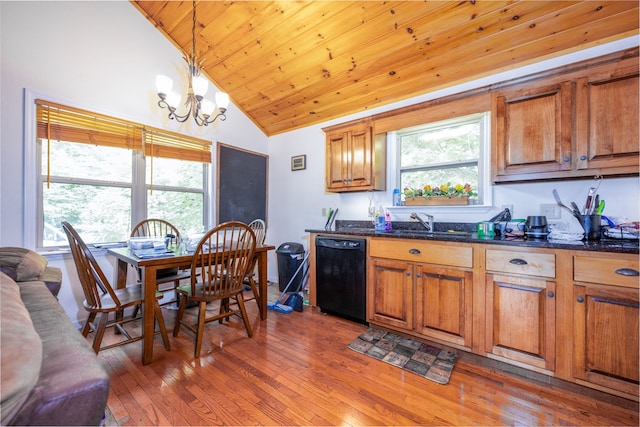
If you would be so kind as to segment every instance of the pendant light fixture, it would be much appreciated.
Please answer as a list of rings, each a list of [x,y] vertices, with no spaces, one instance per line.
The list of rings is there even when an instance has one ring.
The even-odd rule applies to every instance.
[[[156,81],[157,93],[159,97],[158,106],[169,110],[168,117],[183,123],[192,116],[197,126],[207,126],[219,118],[223,121],[227,118],[225,114],[229,103],[229,95],[220,91],[215,94],[215,103],[204,98],[208,88],[208,81],[201,74],[201,67],[204,59],[197,61],[195,48],[196,38],[196,1],[193,0],[192,46],[191,54],[182,58],[187,62],[188,74],[188,82],[187,97],[184,104],[188,110],[182,115],[177,113],[177,107],[182,97],[176,92],[172,92],[173,81],[165,75],[158,75]]]

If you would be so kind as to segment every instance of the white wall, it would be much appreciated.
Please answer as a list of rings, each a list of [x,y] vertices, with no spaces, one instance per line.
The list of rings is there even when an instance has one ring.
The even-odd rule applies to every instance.
[[[0,246],[33,247],[33,242],[26,242],[23,237],[25,227],[34,227],[25,220],[24,200],[32,191],[24,185],[23,97],[25,89],[43,97],[78,107],[188,134],[215,142],[219,141],[269,155],[269,202],[267,242],[277,246],[286,241],[302,242],[308,248],[307,228],[322,228],[325,220],[320,213],[323,207],[339,207],[338,219],[367,219],[368,193],[342,194],[324,193],[325,156],[323,126],[427,100],[538,70],[637,45],[637,38],[632,38],[504,75],[426,95],[392,105],[268,138],[232,104],[225,122],[205,129],[177,124],[166,119],[166,111],[156,108],[155,77],[158,73],[169,74],[176,82],[185,79],[184,63],[180,52],[159,33],[128,1],[49,2],[0,1]],[[570,182],[502,185],[494,188],[494,205],[514,204],[516,217],[536,214],[539,203],[553,203],[552,189],[557,188],[564,199],[583,197],[590,181]],[[600,188],[600,193],[607,201],[607,214],[638,219],[638,178],[606,179]],[[72,319],[82,319],[81,294],[70,256],[50,256],[51,265],[62,267],[64,278],[60,301]],[[466,215],[456,215],[442,210],[435,212],[437,220],[474,221],[485,219],[498,210],[485,210]],[[307,169],[295,172],[290,171],[290,156],[307,154]],[[390,203],[393,184],[389,181],[387,192],[375,193],[375,205]],[[108,277],[112,277],[115,263],[112,257],[98,257]],[[277,280],[276,255],[269,254],[269,279]],[[396,210],[393,220],[406,220],[406,211]]]

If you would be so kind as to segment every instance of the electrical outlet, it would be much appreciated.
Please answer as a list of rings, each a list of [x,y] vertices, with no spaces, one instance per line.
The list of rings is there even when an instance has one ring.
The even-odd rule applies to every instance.
[[[561,214],[560,207],[556,204],[541,204],[540,207],[540,215],[545,216],[549,219],[559,219],[561,218]]]
[[[324,218],[327,214],[327,208],[324,208],[323,206],[322,211],[322,215]]]
[[[504,209],[509,209],[510,214],[513,219],[514,216],[513,205],[509,204],[504,204],[502,205],[501,206],[501,210],[504,211]]]

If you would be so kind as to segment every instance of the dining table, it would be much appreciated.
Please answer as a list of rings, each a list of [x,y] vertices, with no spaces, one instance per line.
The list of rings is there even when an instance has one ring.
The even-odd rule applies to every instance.
[[[149,365],[153,359],[153,347],[155,323],[153,305],[156,298],[156,274],[158,270],[177,267],[190,269],[193,258],[193,253],[180,253],[177,247],[174,252],[167,252],[165,256],[160,256],[149,258],[140,258],[128,247],[113,247],[107,249],[107,254],[114,256],[117,260],[116,283],[117,288],[124,288],[127,284],[127,274],[129,266],[138,269],[141,274],[140,278],[143,290],[144,300],[142,311],[142,340],[143,344],[142,355],[142,365]],[[257,259],[258,275],[258,295],[256,295],[261,320],[267,320],[267,262],[267,252],[276,248],[271,245],[257,245],[253,256]]]

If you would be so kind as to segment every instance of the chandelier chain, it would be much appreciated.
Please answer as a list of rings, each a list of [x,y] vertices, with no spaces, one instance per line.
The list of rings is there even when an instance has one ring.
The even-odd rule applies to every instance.
[[[217,107],[218,113],[214,116],[210,115],[208,107],[203,111],[203,106],[206,102],[212,106],[209,107],[212,111],[215,105],[205,100],[203,96],[206,91],[206,81],[204,81],[204,89],[201,94],[194,91],[195,80],[199,83],[198,87],[202,89],[204,79],[200,77],[202,60],[198,61],[196,54],[196,27],[197,23],[196,8],[196,0],[193,0],[192,27],[192,34],[191,55],[185,54],[183,58],[186,61],[188,70],[188,87],[187,96],[184,104],[187,109],[186,113],[183,115],[178,114],[174,105],[171,105],[168,94],[159,88],[157,93],[159,97],[158,106],[169,110],[168,118],[183,123],[192,116],[195,122],[198,126],[206,126],[214,122],[218,118],[222,121],[226,120],[225,114],[228,101],[228,95],[221,93],[216,94],[216,102],[218,102],[218,98],[223,99]],[[170,79],[165,78],[169,80],[169,91],[171,84]]]

